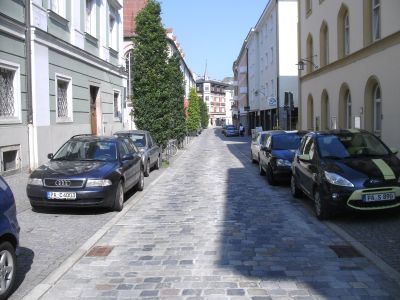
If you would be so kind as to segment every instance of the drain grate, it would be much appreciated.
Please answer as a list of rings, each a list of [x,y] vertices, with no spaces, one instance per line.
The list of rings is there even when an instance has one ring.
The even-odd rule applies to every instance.
[[[105,257],[109,255],[113,249],[115,247],[111,246],[95,246],[90,250],[86,256],[93,257]]]
[[[339,258],[348,258],[363,257],[363,255],[358,252],[354,247],[347,245],[330,245],[329,248],[331,248],[336,254]]]

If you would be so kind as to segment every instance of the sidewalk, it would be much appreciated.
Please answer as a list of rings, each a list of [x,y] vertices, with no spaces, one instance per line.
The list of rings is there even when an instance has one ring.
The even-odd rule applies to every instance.
[[[247,156],[239,150],[240,138],[233,139],[223,138],[210,129],[202,133],[193,143],[158,179],[156,183],[148,187],[137,202],[127,207],[102,229],[81,249],[71,257],[70,264],[64,264],[32,292],[26,299],[35,299],[45,293],[42,299],[247,299],[257,300],[272,299],[399,299],[400,287],[388,278],[365,257],[339,258],[330,246],[341,246],[347,244],[327,227],[310,216],[290,195],[285,188],[266,186],[265,178],[258,176]],[[93,246],[99,247],[96,251],[84,252]]]

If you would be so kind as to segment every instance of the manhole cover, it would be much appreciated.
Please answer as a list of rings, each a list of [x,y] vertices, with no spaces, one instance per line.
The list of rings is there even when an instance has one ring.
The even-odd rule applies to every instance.
[[[339,258],[346,258],[363,257],[356,249],[351,246],[345,245],[330,245],[329,247],[334,251]]]
[[[115,247],[111,246],[95,246],[90,250],[86,256],[93,257],[103,257],[108,256],[113,249]]]

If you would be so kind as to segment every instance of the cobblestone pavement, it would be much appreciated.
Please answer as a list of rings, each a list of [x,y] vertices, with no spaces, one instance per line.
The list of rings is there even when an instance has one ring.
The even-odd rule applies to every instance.
[[[271,187],[266,184],[265,178],[258,176],[248,157],[240,151],[240,146],[247,142],[244,138],[224,139],[212,130],[206,130],[178,160],[159,179],[157,184],[146,190],[142,199],[122,216],[95,245],[112,248],[109,254],[83,257],[59,279],[57,283],[44,295],[43,299],[249,299],[257,300],[278,299],[400,299],[400,287],[364,257],[348,258],[338,258],[329,246],[347,243],[307,211],[302,203],[293,199],[285,187]]]

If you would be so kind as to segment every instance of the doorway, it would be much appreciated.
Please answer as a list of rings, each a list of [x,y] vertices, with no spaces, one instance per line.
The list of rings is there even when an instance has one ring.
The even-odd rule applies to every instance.
[[[98,103],[97,99],[99,92],[99,87],[94,86],[90,86],[90,110],[91,128],[91,132],[93,135],[97,135],[98,134],[97,127],[97,117],[98,113],[97,108],[97,103]]]

